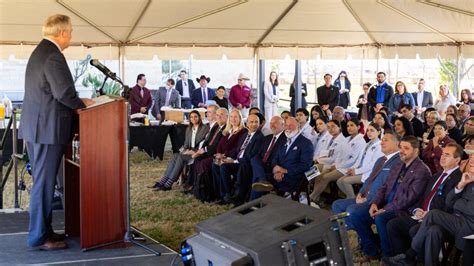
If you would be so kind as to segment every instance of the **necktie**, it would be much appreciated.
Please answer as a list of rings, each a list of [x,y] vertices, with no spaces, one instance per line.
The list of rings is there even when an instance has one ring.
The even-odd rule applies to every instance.
[[[203,94],[203,103],[205,104],[207,101],[207,91],[206,90],[208,89],[202,88]]]
[[[221,128],[220,128],[217,130],[216,131],[213,136],[210,142],[209,141],[209,145],[212,145],[219,132],[221,131]]]
[[[238,158],[241,158],[243,155],[247,146],[248,146],[251,136],[251,134],[248,134],[243,144],[242,145],[238,155]]]
[[[447,175],[447,173],[443,173],[438,179],[438,180],[435,185],[432,189],[429,194],[425,199],[422,206],[423,210],[428,211],[428,209],[432,200],[441,184],[442,184],[444,179]]]
[[[264,155],[264,156],[262,160],[263,163],[266,163],[268,159],[273,148],[276,141],[276,137],[275,135],[272,139],[272,140],[269,147]]]
[[[187,83],[188,82],[184,81],[184,86],[187,87]]]
[[[143,99],[144,94],[144,90],[142,87],[140,90],[140,94]]]
[[[292,140],[290,139],[292,138],[287,138],[286,151],[287,153],[291,145]]]
[[[372,171],[367,180],[368,184],[366,190],[362,193],[363,197],[367,197],[368,194],[373,183],[380,172],[383,168],[384,165],[387,160],[387,158],[385,155],[382,160],[378,163],[380,164],[375,165]]]
[[[169,102],[171,93],[171,89],[168,89],[167,91],[165,103],[165,106],[169,106]]]

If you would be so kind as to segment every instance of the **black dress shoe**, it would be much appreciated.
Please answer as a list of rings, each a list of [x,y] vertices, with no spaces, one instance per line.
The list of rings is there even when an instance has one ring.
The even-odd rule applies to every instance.
[[[172,189],[171,187],[160,186],[156,188],[151,189],[154,191],[168,191]]]
[[[158,182],[154,182],[156,183],[152,186],[148,186],[148,188],[152,188],[153,189],[158,188],[163,186]]]

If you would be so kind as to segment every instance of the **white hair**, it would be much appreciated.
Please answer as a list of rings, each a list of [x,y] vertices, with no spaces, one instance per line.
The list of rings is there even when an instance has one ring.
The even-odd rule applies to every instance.
[[[51,16],[47,18],[43,25],[42,30],[42,31],[43,36],[59,36],[62,31],[67,31],[72,29],[71,18],[65,15],[57,14]]]

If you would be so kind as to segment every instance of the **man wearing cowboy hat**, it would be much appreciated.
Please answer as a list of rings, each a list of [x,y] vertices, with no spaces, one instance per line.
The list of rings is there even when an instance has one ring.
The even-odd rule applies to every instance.
[[[196,78],[197,81],[200,85],[200,87],[196,89],[192,92],[191,100],[193,105],[195,108],[202,107],[206,107],[206,102],[211,99],[215,96],[215,92],[214,90],[207,87],[207,85],[210,81],[210,78],[205,76],[206,75],[201,75],[200,78]]]
[[[235,85],[231,88],[229,96],[229,102],[231,103],[232,107],[241,111],[243,117],[246,118],[248,115],[249,108],[251,104],[251,89],[247,86],[245,82],[250,79],[248,77],[241,73],[240,73],[238,77],[238,84]]]

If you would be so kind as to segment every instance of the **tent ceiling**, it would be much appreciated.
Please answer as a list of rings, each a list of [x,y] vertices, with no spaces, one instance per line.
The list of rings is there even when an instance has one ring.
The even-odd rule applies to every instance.
[[[400,46],[407,50],[414,45],[436,50],[439,45],[453,47],[474,45],[474,6],[470,0],[263,0],[0,0],[0,49],[7,49],[6,45],[35,44],[41,39],[41,26],[45,18],[52,14],[61,13],[71,16],[74,25],[73,45],[79,46],[72,50],[85,52],[81,45],[88,47],[111,46],[138,46],[165,47],[169,56],[173,57],[173,47],[178,47],[189,52],[180,52],[180,56],[199,53],[195,50],[208,47],[216,53],[226,53],[226,47],[241,47],[247,58],[256,51],[247,47],[258,48],[260,55],[276,54],[267,50],[279,47],[297,47],[297,49],[287,49],[292,57],[317,54],[323,55],[326,47],[359,47],[366,50],[389,47]],[[157,48],[152,49],[141,49],[148,53],[152,51],[164,53]],[[361,56],[372,54],[374,52],[362,52]],[[463,51],[473,51],[469,48]],[[119,52],[113,52],[114,56]]]

